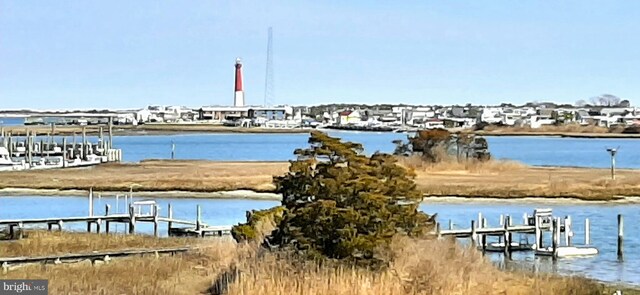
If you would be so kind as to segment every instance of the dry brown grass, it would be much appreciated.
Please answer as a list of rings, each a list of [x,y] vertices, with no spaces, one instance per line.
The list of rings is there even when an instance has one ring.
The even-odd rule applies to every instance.
[[[0,188],[60,189],[65,190],[76,189],[87,190],[92,187],[98,191],[128,191],[132,186],[135,191],[176,191],[208,192],[243,189],[249,189],[257,191],[269,191],[273,189],[272,176],[283,174],[287,169],[287,163],[279,162],[232,162],[190,161],[150,160],[137,164],[106,164],[90,168],[56,170],[55,172],[43,170],[4,172],[0,173]]]
[[[290,258],[285,258],[269,253],[259,256],[255,245],[238,245],[229,241],[207,241],[208,247],[199,251],[175,256],[122,258],[114,260],[107,264],[93,265],[89,262],[57,265],[34,265],[17,268],[0,275],[0,279],[49,279],[51,294],[204,294],[222,274],[231,267],[237,268],[240,274],[237,280],[229,285],[228,295],[261,294],[347,294],[351,295],[368,294],[536,294],[602,294],[603,286],[585,279],[500,271],[489,262],[477,251],[456,245],[450,240],[414,240],[402,238],[394,241],[392,254],[394,261],[386,271],[373,271],[342,266],[321,265],[311,262],[301,264]],[[119,239],[115,236],[100,237],[92,235],[99,239]]]
[[[610,169],[543,167],[532,167],[513,161],[493,160],[485,162],[473,161],[461,161],[449,160],[438,163],[425,163],[418,157],[410,157],[400,160],[400,164],[412,169],[416,174],[416,182],[420,190],[429,196],[449,196],[503,198],[541,197],[548,198],[563,197],[587,200],[609,200],[616,199],[626,196],[640,196],[640,170],[618,169],[615,180],[610,180]]]
[[[437,164],[426,164],[413,158],[404,160],[400,163],[412,169],[417,173],[416,182],[419,188],[425,195],[434,196],[488,197],[499,198],[544,197],[565,197],[589,200],[610,200],[625,196],[640,196],[640,171],[636,170],[618,169],[616,181],[611,181],[609,169],[579,168],[557,168],[531,167],[510,161],[471,162],[459,163],[455,161],[448,161]],[[167,191],[210,192],[243,189],[259,191],[273,191],[272,177],[286,172],[289,164],[285,162],[231,162],[155,160],[134,164],[111,164],[85,169],[70,169],[51,171],[25,171],[0,173],[0,188],[59,189],[63,190],[76,189],[87,190],[92,187],[98,191],[128,191],[131,186],[136,191]]]
[[[486,135],[501,135],[505,136],[516,135],[534,135],[555,136],[578,137],[587,137],[620,138],[635,138],[640,137],[640,134],[623,134],[625,127],[621,126],[616,126],[609,128],[592,125],[567,124],[558,126],[552,125],[544,125],[539,128],[532,128],[528,126],[487,126],[481,131],[476,131],[477,134]]]
[[[152,236],[142,235],[122,235],[118,234],[106,235],[99,235],[88,233],[70,232],[27,231],[27,238],[15,241],[0,241],[0,256],[7,257],[30,256],[40,256],[71,253],[86,253],[94,251],[120,250],[125,249],[152,248],[159,248],[180,247],[189,245],[194,246],[200,244],[203,240],[182,238],[157,238]]]

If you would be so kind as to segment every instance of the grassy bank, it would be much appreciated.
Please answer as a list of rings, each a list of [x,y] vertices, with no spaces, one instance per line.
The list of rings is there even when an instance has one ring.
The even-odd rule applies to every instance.
[[[499,198],[520,198],[531,197],[554,198],[571,198],[585,200],[615,200],[625,196],[640,196],[640,171],[620,169],[617,174],[617,180],[611,181],[609,169],[577,168],[556,168],[532,167],[513,162],[495,161],[484,163],[467,163],[447,162],[436,164],[426,164],[414,159],[406,159],[400,163],[413,169],[417,175],[416,182],[421,191],[428,196],[444,196]],[[137,164],[108,164],[91,168],[50,171],[24,171],[0,173],[0,188],[46,189],[61,190],[87,190],[92,187],[99,191],[127,191],[132,188],[136,191],[165,192],[172,191],[197,192],[215,192],[235,190],[251,190],[261,192],[269,192],[273,190],[272,177],[287,172],[288,162],[233,162],[150,160]]]
[[[591,125],[585,126],[573,124],[572,124],[558,126],[552,125],[544,125],[539,128],[532,128],[528,126],[519,127],[511,126],[487,126],[482,130],[474,132],[479,135],[492,136],[556,136],[582,138],[640,138],[640,133],[632,133],[634,132],[625,133],[625,128],[620,126],[609,128]]]
[[[258,255],[258,249],[251,245],[238,245],[231,241],[207,241],[207,247],[197,251],[174,256],[146,257],[133,257],[114,260],[107,264],[95,265],[84,263],[53,265],[32,265],[13,269],[0,275],[0,279],[49,279],[50,294],[195,294],[210,293],[214,284],[230,269],[237,269],[237,275],[228,286],[226,294],[236,295],[255,294],[347,294],[351,295],[366,294],[541,294],[612,294],[612,289],[587,279],[546,275],[536,275],[525,272],[498,270],[477,251],[462,247],[449,240],[413,240],[399,237],[394,243],[390,254],[394,259],[388,269],[377,271],[325,264],[321,265],[311,262],[300,264],[289,257],[277,256],[269,252]],[[65,233],[44,233],[30,236],[31,244],[47,244],[58,239],[68,239],[67,244],[81,244],[90,237],[114,246],[122,242],[123,237],[116,235],[105,235]],[[11,243],[26,243],[25,240],[0,243],[3,250]],[[141,240],[137,237],[137,246],[148,245],[150,240]],[[53,242],[47,251],[56,251],[57,245]],[[178,245],[188,240],[176,240]],[[79,249],[86,246],[77,246],[73,249]],[[639,294],[628,292],[624,294]]]
[[[203,240],[182,238],[160,239],[151,236],[141,235],[100,235],[88,233],[83,233],[36,231],[28,231],[25,239],[13,241],[6,241],[0,242],[0,256],[5,257],[39,256],[72,253],[86,253],[94,251],[104,251],[145,248],[165,248],[187,246],[195,246],[201,244]]]

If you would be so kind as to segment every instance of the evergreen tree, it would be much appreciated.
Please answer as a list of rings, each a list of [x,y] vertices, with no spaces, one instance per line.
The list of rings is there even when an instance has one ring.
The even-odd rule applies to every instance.
[[[313,131],[310,136],[308,148],[296,150],[297,160],[291,161],[288,174],[274,177],[277,192],[283,195],[282,205],[285,209],[281,222],[268,240],[271,245],[300,250],[314,257],[326,257],[339,259],[370,260],[380,259],[376,254],[376,250],[386,247],[394,235],[401,234],[412,236],[423,236],[432,229],[434,219],[417,210],[423,195],[416,189],[413,173],[396,164],[395,158],[389,154],[376,153],[369,157],[362,154],[363,149],[361,144],[345,142],[321,132]]]

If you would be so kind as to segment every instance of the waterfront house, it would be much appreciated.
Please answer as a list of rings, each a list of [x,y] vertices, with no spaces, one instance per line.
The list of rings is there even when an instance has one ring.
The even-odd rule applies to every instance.
[[[343,125],[356,124],[361,122],[361,116],[360,111],[356,110],[344,110],[346,111],[339,112],[338,123],[339,125]]]

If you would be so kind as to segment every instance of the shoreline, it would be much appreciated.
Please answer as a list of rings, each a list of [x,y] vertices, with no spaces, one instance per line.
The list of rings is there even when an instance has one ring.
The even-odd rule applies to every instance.
[[[470,203],[510,204],[517,203],[531,203],[551,205],[583,204],[587,205],[592,204],[614,205],[627,204],[640,204],[640,196],[621,196],[615,199],[609,200],[587,200],[578,198],[566,197],[536,197],[532,196],[507,198],[501,197],[488,197],[484,196],[480,197],[466,196],[431,196],[425,195],[421,203],[424,204],[459,204]],[[134,191],[133,196],[139,198],[180,198],[199,199],[222,200],[245,200],[268,201],[281,201],[281,195],[271,192],[262,192],[250,190],[232,190],[205,192],[172,190],[174,191]],[[84,190],[34,189],[19,188],[4,188],[0,190],[0,198],[5,197],[86,197],[88,192]],[[104,197],[115,197],[115,195],[130,193],[126,191],[94,191],[94,195],[104,195]]]
[[[114,136],[146,136],[193,134],[301,134],[309,133],[314,128],[289,128],[285,129],[254,127],[249,128],[243,127],[231,127],[208,123],[150,123],[135,126],[131,125],[113,125]],[[477,135],[491,137],[500,137],[509,136],[518,137],[522,136],[539,137],[587,138],[618,139],[640,139],[640,133],[605,133],[583,132],[541,131],[510,131],[506,130],[488,131],[479,130],[472,133]],[[94,135],[99,134],[99,127],[107,128],[105,125],[90,125],[86,126],[68,125],[63,126],[55,126],[54,131],[54,135],[71,135],[75,133],[80,136],[84,127],[88,135]],[[5,132],[10,133],[15,136],[21,136],[25,134],[25,129],[43,135],[50,134],[52,130],[50,126],[40,125],[21,125],[19,126],[3,126]],[[377,130],[366,131],[335,128],[321,128],[317,130],[327,131],[348,132],[393,133],[393,131]]]

